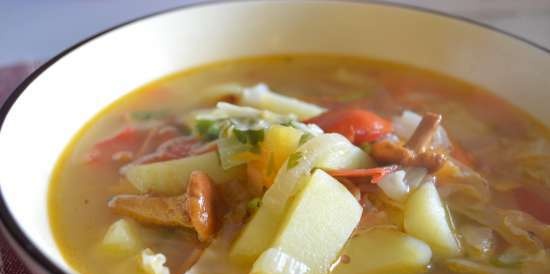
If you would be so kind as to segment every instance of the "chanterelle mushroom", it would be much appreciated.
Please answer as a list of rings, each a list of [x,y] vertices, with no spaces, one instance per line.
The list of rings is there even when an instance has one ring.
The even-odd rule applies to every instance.
[[[413,134],[409,139],[405,145],[406,148],[410,149],[416,153],[421,153],[425,151],[432,138],[436,132],[442,120],[442,115],[428,112],[423,116],[421,121],[415,130]]]
[[[215,199],[215,192],[213,184],[207,174],[201,171],[193,171],[190,176],[188,181],[186,193],[178,196],[168,197],[162,197],[147,195],[118,195],[111,199],[108,206],[118,213],[133,218],[138,221],[147,224],[174,227],[183,227],[194,228],[198,235],[199,241],[207,241],[214,234],[216,227],[216,219],[214,203]]]
[[[385,164],[398,164],[408,166],[424,167],[431,173],[436,172],[445,164],[446,158],[444,154],[432,151],[425,151],[437,129],[441,121],[441,115],[432,113],[427,113],[423,118],[413,134],[404,146],[385,140],[374,144],[371,151],[371,155],[378,163]]]

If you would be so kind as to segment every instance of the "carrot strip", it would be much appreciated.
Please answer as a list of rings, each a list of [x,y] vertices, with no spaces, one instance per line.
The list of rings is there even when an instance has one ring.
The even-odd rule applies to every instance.
[[[367,177],[371,177],[371,183],[375,184],[379,182],[381,178],[390,173],[396,170],[399,167],[396,165],[389,166],[381,167],[366,169],[349,169],[331,170],[327,171],[328,174],[335,177],[345,177],[350,178]]]

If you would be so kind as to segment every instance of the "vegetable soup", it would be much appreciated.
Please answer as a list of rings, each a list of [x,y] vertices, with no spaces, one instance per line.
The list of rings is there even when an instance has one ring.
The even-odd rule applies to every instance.
[[[52,230],[61,252],[74,269],[83,274],[141,273],[146,274],[283,274],[340,274],[449,273],[550,274],[550,137],[548,129],[525,113],[481,88],[432,72],[400,64],[344,56],[290,55],[243,59],[218,63],[171,75],[147,85],[116,101],[87,123],[68,146],[56,165],[49,192],[49,211]]]

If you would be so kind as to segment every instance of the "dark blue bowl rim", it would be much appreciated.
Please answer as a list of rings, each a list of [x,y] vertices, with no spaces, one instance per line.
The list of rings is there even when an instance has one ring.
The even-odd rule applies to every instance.
[[[221,4],[235,2],[248,2],[275,1],[273,0],[233,0],[229,1],[217,0],[212,1],[193,3],[171,8],[153,13],[130,20],[95,34],[85,39],[66,49],[42,65],[23,81],[9,96],[0,110],[0,131],[7,114],[17,99],[32,82],[46,70],[66,55],[88,42],[114,30],[118,29],[134,22],[144,20],[151,17],[180,10],[201,6]],[[0,221],[7,231],[9,235],[24,252],[33,259],[35,263],[48,273],[59,274],[67,274],[44,254],[36,246],[23,231],[16,222],[5,201],[1,188],[0,189]],[[426,8],[398,3],[391,3],[375,0],[364,1],[358,0],[345,0],[345,2],[349,2],[365,4],[374,4],[418,11],[440,16],[472,24],[482,28],[503,34],[511,38],[522,42],[534,48],[550,54],[550,50],[524,38],[500,29],[468,18]],[[319,2],[326,2],[326,0]],[[338,0],[331,0],[335,2]]]

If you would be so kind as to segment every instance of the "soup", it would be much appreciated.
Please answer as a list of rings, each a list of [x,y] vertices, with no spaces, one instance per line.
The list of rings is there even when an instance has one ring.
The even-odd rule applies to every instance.
[[[548,130],[529,116],[481,88],[425,70],[387,62],[335,56],[274,56],[222,62],[171,75],[147,85],[115,102],[83,127],[58,161],[49,190],[49,210],[52,229],[61,252],[74,269],[86,274],[133,273],[165,274],[170,273],[210,274],[272,273],[550,273],[550,150]]]

